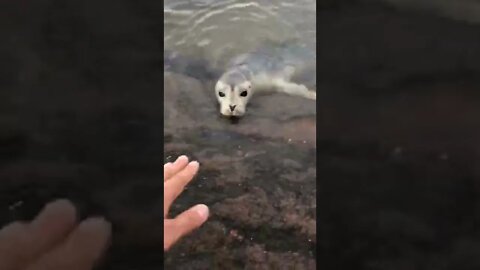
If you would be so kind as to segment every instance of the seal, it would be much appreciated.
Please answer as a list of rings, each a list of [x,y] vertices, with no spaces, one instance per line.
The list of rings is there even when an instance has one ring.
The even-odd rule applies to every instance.
[[[297,83],[291,81],[293,76],[301,70],[304,63],[301,58],[293,50],[284,45],[273,47],[260,49],[250,53],[243,54],[233,58],[227,66],[226,70],[220,77],[215,85],[215,94],[220,106],[220,112],[223,116],[230,117],[242,117],[246,112],[246,108],[249,101],[254,94],[261,92],[279,92],[294,96],[298,96],[312,100],[316,100],[316,92],[308,89],[305,85]]]

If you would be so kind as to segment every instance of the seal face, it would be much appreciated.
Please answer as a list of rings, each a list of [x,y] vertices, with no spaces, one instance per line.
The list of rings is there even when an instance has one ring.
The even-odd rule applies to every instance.
[[[238,70],[233,70],[224,74],[218,81],[215,86],[215,91],[217,99],[220,105],[220,113],[225,116],[235,116],[239,117],[244,115],[246,111],[246,106],[253,93],[252,85],[251,81],[247,79],[247,77]]]

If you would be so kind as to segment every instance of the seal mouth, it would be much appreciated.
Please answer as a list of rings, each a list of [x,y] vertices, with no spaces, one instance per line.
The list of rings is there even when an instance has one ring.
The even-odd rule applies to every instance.
[[[238,124],[238,123],[242,117],[238,116],[230,115],[226,116],[228,115],[220,115],[220,118],[224,119],[230,123],[233,124]]]
[[[241,118],[242,117],[234,116],[230,116],[229,119],[230,123],[233,124],[238,124]]]

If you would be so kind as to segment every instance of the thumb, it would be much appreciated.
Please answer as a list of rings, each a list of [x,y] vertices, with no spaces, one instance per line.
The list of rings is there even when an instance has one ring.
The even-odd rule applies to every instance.
[[[164,228],[165,243],[164,248],[166,250],[181,238],[195,229],[201,226],[207,219],[209,214],[209,210],[207,206],[203,204],[199,204],[178,215],[175,219],[171,220],[170,225]]]

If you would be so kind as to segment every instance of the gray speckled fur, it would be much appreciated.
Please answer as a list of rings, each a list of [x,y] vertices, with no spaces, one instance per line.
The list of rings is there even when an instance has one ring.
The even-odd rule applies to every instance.
[[[267,46],[264,46],[255,51],[237,56],[231,60],[227,66],[227,73],[234,71],[240,72],[248,79],[261,74],[267,74],[271,76],[281,76],[289,79],[297,72],[301,71],[307,61],[311,61],[315,56],[311,54],[305,49],[301,47],[292,45],[271,45]]]
[[[281,45],[279,46],[265,46],[255,51],[240,55],[232,59],[227,66],[226,70],[217,82],[215,90],[222,114],[228,116],[240,116],[244,114],[246,110],[246,106],[251,96],[258,92],[265,91],[274,91],[296,96],[300,96],[309,99],[316,100],[316,91],[311,91],[304,85],[291,82],[292,77],[306,66],[305,62],[312,62],[313,56],[308,54],[304,48],[296,46]],[[243,97],[241,93],[249,93]]]

